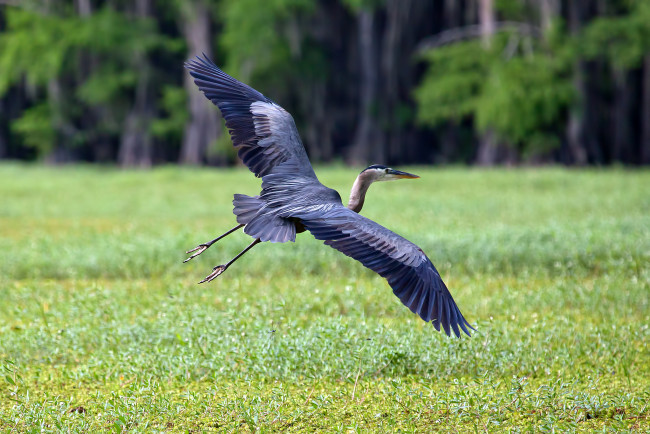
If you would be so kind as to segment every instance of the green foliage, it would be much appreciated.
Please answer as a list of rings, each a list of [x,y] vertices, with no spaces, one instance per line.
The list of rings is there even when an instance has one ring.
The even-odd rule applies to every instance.
[[[69,23],[56,17],[43,15],[17,8],[7,8],[5,13],[6,31],[0,34],[0,68],[3,72],[0,76],[0,95],[4,94],[10,85],[19,80],[24,75],[29,83],[33,85],[45,85],[51,78],[56,77],[63,71],[65,60],[71,49],[78,43],[77,34],[74,30],[74,23]],[[40,31],[34,32],[35,27]]]
[[[112,63],[105,63],[94,71],[80,86],[77,91],[77,95],[80,100],[90,105],[99,105],[107,103],[114,102],[116,97],[134,86],[137,80],[137,72],[132,69],[121,68],[117,65]]]
[[[322,81],[327,76],[328,62],[320,46],[313,42],[309,19],[316,10],[316,2],[312,0],[276,0],[264,2],[258,2],[254,0],[243,0],[235,2],[224,2],[222,9],[223,32],[220,41],[226,56],[226,71],[257,88],[263,91],[267,91],[267,95],[282,103],[285,98],[298,96],[304,99],[303,105],[308,105],[309,94],[307,90],[313,81]],[[297,85],[306,90],[298,93],[294,92]]]
[[[429,51],[423,56],[429,64],[428,71],[414,95],[419,107],[418,120],[425,125],[435,125],[450,119],[457,121],[474,113],[482,93],[484,83],[492,62],[492,54],[481,47],[480,42],[472,41],[464,43],[460,43]]]
[[[0,96],[24,77],[29,85],[37,91],[38,102],[14,122],[13,128],[24,138],[26,145],[37,148],[41,157],[53,149],[57,138],[55,114],[64,122],[73,123],[88,107],[103,106],[105,112],[115,115],[118,119],[100,119],[97,131],[83,133],[79,132],[72,142],[63,144],[67,147],[75,146],[84,140],[88,134],[110,131],[115,134],[119,132],[119,120],[124,114],[137,78],[136,59],[153,50],[177,50],[178,46],[156,31],[154,21],[147,19],[134,19],[107,6],[86,17],[77,16],[70,13],[48,14],[29,8],[8,8],[6,14],[6,30],[0,34],[0,68],[3,72],[0,76]],[[54,79],[63,85],[71,82],[70,77],[75,77],[80,83],[73,89],[63,89],[61,97],[47,94],[47,102],[40,102],[43,93]],[[90,71],[85,75],[80,74],[82,70]],[[184,116],[182,112],[175,117]]]
[[[70,73],[80,68],[78,53],[82,50],[88,50],[95,54],[118,56],[115,60],[128,58],[137,52],[145,52],[160,43],[159,37],[152,31],[153,22],[145,20],[132,20],[106,6],[89,17],[49,15],[36,12],[28,9],[8,8],[6,12],[7,29],[0,36],[0,67],[4,73],[0,77],[0,92],[4,93],[8,87],[24,75],[30,84],[35,86],[44,85],[50,80],[61,76],[65,72]],[[122,51],[115,51],[116,47],[120,47]]]
[[[482,91],[476,105],[475,118],[478,128],[484,131],[492,127],[503,140],[512,143],[523,144],[526,151],[544,151],[558,146],[560,131],[556,131],[572,101],[574,90],[566,67],[543,55],[515,57],[506,63],[499,63],[494,66],[484,83]]]
[[[173,86],[167,86],[163,89],[162,106],[168,116],[157,118],[152,122],[151,127],[153,135],[162,138],[175,138],[178,143],[181,140],[189,114],[187,108],[187,96],[185,88]]]
[[[314,12],[315,4],[314,0],[275,0],[260,2],[253,0],[244,0],[233,2],[222,2],[221,17],[224,27],[221,43],[228,54],[226,69],[232,73],[241,72],[250,77],[254,71],[268,71],[272,70],[280,76],[284,70],[291,69],[289,65],[298,57],[303,42],[296,22],[300,16]]]
[[[373,10],[382,7],[386,2],[386,0],[343,0],[342,3],[348,8],[353,11],[357,13],[362,10]]]
[[[528,8],[531,7],[527,3],[522,1],[504,0],[496,0],[494,3],[494,8],[499,14],[499,16],[503,16],[505,19],[514,20],[524,20],[527,16]]]
[[[428,128],[455,122],[454,137],[445,143],[458,143],[462,147],[483,131],[526,155],[554,149],[567,138],[567,113],[585,113],[581,120],[590,125],[609,121],[612,109],[638,112],[642,109],[641,80],[620,81],[621,77],[632,77],[650,51],[650,2],[643,0],[604,0],[588,11],[571,33],[564,30],[562,21],[572,14],[567,6],[554,10],[555,17],[543,17],[541,2],[517,0],[494,0],[493,5],[497,21],[520,22],[525,34],[500,30],[486,49],[479,39],[461,33],[476,22],[476,2],[462,2],[450,9],[452,2],[443,2],[446,13],[428,25],[399,25],[406,16],[383,0],[342,0],[332,3],[309,0],[190,0],[157,0],[148,18],[137,17],[132,2],[91,0],[91,14],[79,16],[80,3],[69,0],[21,0],[3,8],[0,38],[0,97],[4,99],[0,130],[5,135],[1,152],[14,158],[37,153],[41,158],[53,150],[79,149],[81,158],[113,159],[128,116],[134,113],[154,121],[149,125],[156,158],[174,159],[188,114],[181,88],[188,39],[193,17],[207,10],[216,63],[233,75],[259,89],[292,111],[302,132],[320,104],[319,125],[310,129],[308,147],[314,146],[314,132],[327,134],[335,155],[349,149],[342,134],[353,135],[358,102],[359,62],[354,57],[359,35],[353,28],[334,38],[323,31],[324,20],[334,20],[332,26],[358,22],[358,13],[372,13],[376,20],[376,46],[380,51],[395,46],[409,50],[431,29],[459,31],[460,40],[422,55],[429,66],[414,96],[419,124]],[[414,127],[412,102],[404,96],[418,67],[401,60],[399,66],[387,69],[382,65],[388,53],[376,52],[379,84],[390,83],[397,98],[393,108],[381,110],[381,97],[371,105],[371,114],[377,115],[383,143],[425,134]],[[595,128],[593,146],[586,147],[588,161],[606,162],[618,152],[629,163],[642,158],[638,118],[617,116],[618,128]],[[234,153],[224,135],[210,150],[235,163]],[[613,153],[609,147],[627,134],[630,149]],[[146,116],[133,109],[136,92],[145,101]],[[580,82],[588,83],[590,98],[576,98]],[[414,11],[432,10],[419,1],[407,18],[418,21]],[[542,18],[552,18],[550,25],[529,33],[525,30],[541,26]],[[136,91],[139,78],[145,76],[149,83]],[[466,147],[450,157],[473,153]],[[620,92],[632,93],[626,98],[611,97]],[[426,144],[417,145],[418,151],[429,152]],[[588,113],[581,105],[593,101]],[[612,74],[617,86],[609,87]]]
[[[585,30],[580,42],[585,55],[591,58],[604,58],[616,68],[625,70],[639,67],[645,57],[650,51],[650,3],[646,1],[635,1],[629,14],[616,17],[600,17],[591,22]]]
[[[566,126],[567,113],[582,102],[576,100],[573,76],[577,59],[600,59],[621,70],[637,68],[650,50],[650,2],[632,1],[628,11],[618,16],[600,17],[593,20],[577,35],[566,34],[560,20],[556,20],[541,40],[533,40],[513,34],[500,34],[493,38],[490,48],[486,48],[477,41],[465,41],[434,49],[423,56],[429,65],[423,81],[414,93],[418,105],[418,119],[422,125],[435,126],[448,121],[471,120],[479,131],[492,130],[504,144],[518,146],[524,153],[543,152],[559,146]],[[520,17],[528,13],[523,3],[504,0],[497,3],[498,9],[507,16]]]
[[[421,85],[415,90],[415,97],[418,104],[418,119],[421,124],[433,126],[451,120],[472,119],[479,131],[492,130],[502,142],[520,147],[524,153],[543,152],[559,145],[562,126],[568,109],[572,104],[575,93],[571,79],[572,45],[557,25],[549,33],[544,41],[534,41],[529,38],[514,34],[502,34],[494,36],[488,49],[478,41],[462,42],[434,49],[423,56],[430,65]]]
[[[162,168],[141,172],[85,167],[52,168],[0,165],[3,200],[0,210],[0,249],[8,253],[0,264],[0,430],[82,432],[115,431],[319,431],[428,432],[433,426],[442,431],[644,431],[649,421],[650,351],[650,269],[650,200],[647,193],[650,173],[642,171],[408,169],[422,176],[420,180],[378,184],[371,187],[363,213],[418,243],[437,265],[464,314],[478,329],[472,338],[453,339],[435,332],[400,303],[383,279],[304,233],[295,243],[258,245],[212,284],[195,284],[216,265],[237,254],[250,238],[237,232],[186,265],[184,251],[233,226],[232,193],[258,193],[260,181],[247,171]],[[343,192],[348,189],[358,170],[317,169],[321,181]]]
[[[49,104],[46,102],[34,106],[26,110],[21,118],[17,119],[12,125],[13,131],[23,137],[26,146],[36,149],[38,155],[46,155],[52,151],[53,145],[55,143],[56,133],[53,126],[52,110]]]
[[[289,104],[299,108],[293,115],[299,128],[303,131],[301,114],[308,114],[310,105],[313,104],[311,88],[316,83],[321,83],[326,80],[329,69],[329,61],[326,56],[322,45],[316,42],[311,28],[313,15],[316,11],[317,2],[313,0],[277,0],[261,2],[254,0],[243,0],[235,2],[222,2],[220,17],[224,27],[220,37],[221,52],[226,53],[225,68],[227,72],[257,89],[289,109]],[[210,151],[226,157],[228,161],[236,161],[232,148],[223,136]]]

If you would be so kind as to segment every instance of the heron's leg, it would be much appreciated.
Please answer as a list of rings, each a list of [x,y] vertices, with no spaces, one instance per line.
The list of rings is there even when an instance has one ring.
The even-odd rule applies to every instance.
[[[212,245],[221,239],[246,225],[240,224],[225,233],[216,238],[209,242],[201,244],[185,253],[188,254],[195,252],[190,257],[183,261],[185,263],[204,252],[206,250]]]
[[[248,251],[253,248],[256,244],[260,243],[260,238],[256,239],[248,246],[227,263],[227,264],[214,267],[212,272],[205,278],[201,281],[199,283],[209,282],[217,277],[223,273],[227,268]]]

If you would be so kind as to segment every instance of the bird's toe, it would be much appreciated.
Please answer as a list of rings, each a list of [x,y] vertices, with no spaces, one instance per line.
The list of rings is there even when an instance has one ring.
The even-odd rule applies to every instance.
[[[189,261],[199,255],[203,253],[209,246],[206,244],[200,244],[200,245],[190,250],[186,251],[186,254],[194,253],[192,255],[183,261],[185,263]]]
[[[220,265],[215,267],[214,267],[212,272],[201,281],[200,280],[199,284],[211,281],[220,275],[226,270],[226,266],[224,265]]]

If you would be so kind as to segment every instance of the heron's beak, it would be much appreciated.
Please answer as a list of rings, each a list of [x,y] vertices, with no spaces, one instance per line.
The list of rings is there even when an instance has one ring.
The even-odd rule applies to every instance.
[[[396,178],[403,179],[412,179],[421,178],[417,175],[397,170],[391,169],[388,173],[388,174],[392,175]]]

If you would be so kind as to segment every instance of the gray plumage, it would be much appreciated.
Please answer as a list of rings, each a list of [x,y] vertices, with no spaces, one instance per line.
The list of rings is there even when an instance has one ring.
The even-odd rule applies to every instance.
[[[358,213],[363,205],[366,190],[373,181],[402,178],[413,178],[417,176],[378,165],[371,166],[361,173],[355,182],[348,207],[344,206],[338,193],[319,182],[310,163],[291,115],[264,95],[224,73],[205,56],[185,63],[198,87],[221,111],[239,156],[247,167],[257,176],[262,178],[262,190],[259,196],[235,195],[233,203],[238,226],[209,243],[202,244],[187,253],[196,252],[187,261],[200,254],[212,244],[240,227],[256,241],[227,264],[219,266],[203,281],[213,280],[238,258],[257,243],[265,241],[278,242],[295,241],[296,234],[306,230],[329,246],[355,259],[387,279],[395,294],[405,305],[438,330],[442,327],[448,336],[452,332],[459,337],[462,329],[469,336],[472,328],[461,313],[433,264],[418,246]]]

